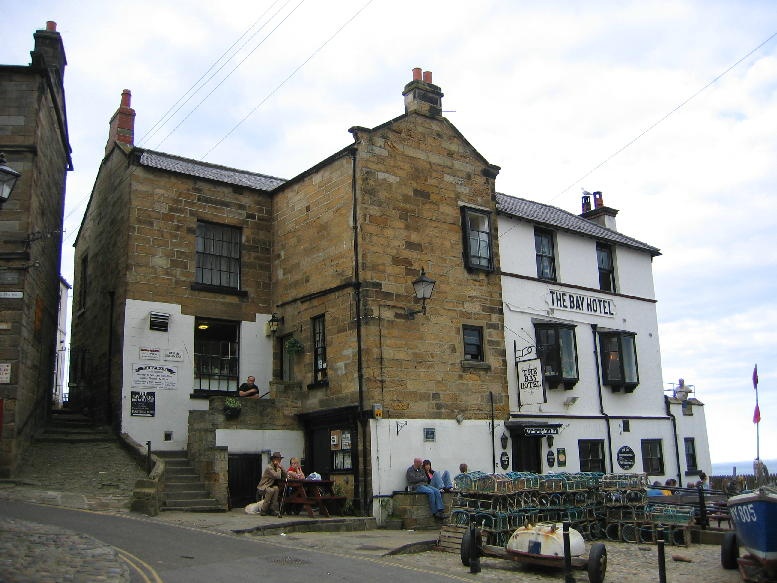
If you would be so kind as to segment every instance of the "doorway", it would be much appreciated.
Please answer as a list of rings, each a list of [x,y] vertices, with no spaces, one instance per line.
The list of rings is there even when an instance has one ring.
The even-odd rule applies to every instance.
[[[228,480],[230,507],[235,508],[243,507],[247,504],[256,501],[256,490],[261,474],[261,469],[262,459],[261,454],[230,454],[228,457]]]
[[[512,440],[512,457],[513,461],[512,466],[513,471],[538,473],[542,473],[541,443],[542,439],[537,437],[517,436],[513,435]]]

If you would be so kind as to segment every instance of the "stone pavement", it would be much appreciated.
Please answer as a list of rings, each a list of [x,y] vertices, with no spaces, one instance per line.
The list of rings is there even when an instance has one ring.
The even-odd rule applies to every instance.
[[[514,577],[520,572],[520,581],[541,583],[563,580],[563,574],[556,570],[530,568],[501,559],[483,557],[481,574],[472,574],[462,565],[458,554],[430,550],[439,534],[435,531],[376,530],[362,518],[307,519],[296,516],[280,518],[246,514],[242,509],[219,513],[164,512],[153,518],[128,512],[130,494],[136,476],[144,474],[118,443],[57,445],[38,443],[31,449],[18,479],[0,481],[0,498],[119,514],[134,520],[159,521],[178,526],[236,536],[254,536],[263,543],[290,550],[299,549],[402,566],[421,573],[438,573],[454,580],[502,583],[506,577]],[[108,581],[124,583],[129,581],[128,568],[112,547],[86,536],[54,527],[0,517],[0,582]],[[737,571],[725,571],[720,566],[720,548],[714,545],[693,545],[689,547],[667,547],[667,580],[673,583],[733,583],[741,581]],[[608,554],[607,582],[648,583],[658,581],[656,546],[605,541]],[[577,581],[588,580],[583,572],[575,572]]]

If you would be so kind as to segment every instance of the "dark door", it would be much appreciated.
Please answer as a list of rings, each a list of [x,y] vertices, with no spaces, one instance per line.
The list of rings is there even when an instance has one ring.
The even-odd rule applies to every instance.
[[[536,437],[517,436],[513,436],[512,442],[513,450],[513,471],[529,472],[536,473],[542,473],[541,450],[541,439]]]
[[[242,507],[249,503],[254,502],[256,498],[256,490],[261,474],[261,454],[230,454],[228,457],[228,463],[230,507]]]
[[[315,471],[325,477],[329,476],[331,472],[331,459],[330,430],[327,428],[319,428],[313,430],[310,435],[310,446],[308,450],[311,456],[306,460],[304,471],[308,474]]]

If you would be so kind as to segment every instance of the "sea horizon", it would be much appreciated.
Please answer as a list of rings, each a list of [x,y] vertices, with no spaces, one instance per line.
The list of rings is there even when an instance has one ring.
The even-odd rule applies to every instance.
[[[736,468],[736,475],[742,475],[753,474],[753,460],[740,460],[738,461],[732,461],[712,463],[711,471],[711,475],[730,475],[734,473],[732,469]],[[777,472],[777,459],[764,459],[760,460],[766,465],[768,471],[771,473]]]

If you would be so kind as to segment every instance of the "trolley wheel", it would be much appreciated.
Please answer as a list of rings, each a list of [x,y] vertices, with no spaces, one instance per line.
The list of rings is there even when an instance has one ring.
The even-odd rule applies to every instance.
[[[600,543],[593,544],[589,553],[588,564],[587,563],[588,578],[590,583],[603,583],[605,576],[607,564],[607,553],[605,545]]]
[[[729,532],[724,535],[721,545],[721,566],[725,569],[738,569],[739,547],[736,534],[732,532]]]
[[[464,566],[470,566],[470,557],[474,555],[475,538],[471,529],[465,530],[461,541],[460,550],[461,561]]]

